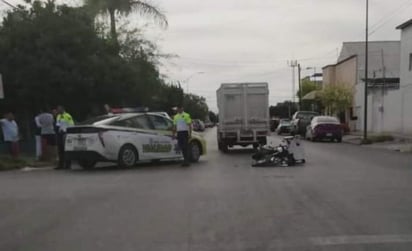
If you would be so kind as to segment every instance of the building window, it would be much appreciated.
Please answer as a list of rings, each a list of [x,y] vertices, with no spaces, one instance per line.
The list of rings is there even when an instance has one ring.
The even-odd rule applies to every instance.
[[[410,53],[409,58],[409,71],[412,71],[412,53]]]

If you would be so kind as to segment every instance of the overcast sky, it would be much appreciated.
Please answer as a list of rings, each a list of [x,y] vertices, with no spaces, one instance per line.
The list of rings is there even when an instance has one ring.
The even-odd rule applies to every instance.
[[[167,30],[161,30],[152,25],[145,29],[148,36],[157,43],[163,53],[177,54],[177,58],[165,60],[160,68],[162,73],[167,75],[169,79],[183,81],[192,76],[188,82],[190,92],[206,97],[209,107],[213,110],[217,110],[215,93],[221,82],[237,82],[241,81],[268,82],[270,87],[270,103],[274,103],[292,99],[292,69],[287,65],[288,60],[297,59],[303,68],[314,67],[320,72],[322,67],[335,61],[343,41],[364,41],[365,13],[365,0],[296,0],[292,1],[266,0],[154,0],[150,1],[164,11],[168,18],[169,26]],[[370,0],[370,23],[371,31],[375,31],[371,36],[371,40],[400,40],[400,32],[394,28],[412,17],[412,0]],[[313,70],[303,70],[302,76],[313,74]],[[143,19],[137,14],[130,17],[132,21]],[[19,0],[8,0],[15,3]],[[183,88],[187,88],[185,82]]]

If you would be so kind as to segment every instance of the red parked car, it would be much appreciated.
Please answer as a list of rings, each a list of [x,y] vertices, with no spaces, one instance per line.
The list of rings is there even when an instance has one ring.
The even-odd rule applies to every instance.
[[[305,137],[310,140],[315,141],[326,139],[332,140],[332,141],[336,140],[338,142],[342,142],[343,130],[341,124],[337,118],[329,116],[317,116],[312,119],[310,124],[307,128]]]

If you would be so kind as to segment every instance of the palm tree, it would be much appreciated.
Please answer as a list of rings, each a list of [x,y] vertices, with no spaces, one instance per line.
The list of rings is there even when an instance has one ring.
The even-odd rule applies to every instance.
[[[112,38],[117,45],[118,43],[116,21],[116,14],[120,14],[127,15],[134,11],[140,12],[141,14],[146,15],[151,17],[159,23],[162,27],[167,27],[168,23],[166,16],[162,13],[159,9],[143,0],[84,0],[85,4],[91,8],[96,13],[108,14],[110,18],[110,33]]]

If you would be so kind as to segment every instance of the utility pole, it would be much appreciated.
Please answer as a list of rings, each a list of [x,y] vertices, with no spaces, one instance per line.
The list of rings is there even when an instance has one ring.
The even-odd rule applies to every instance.
[[[292,60],[288,62],[288,64],[291,68],[292,66],[292,102],[294,106],[295,104],[296,91],[295,88],[295,67],[299,66],[298,65],[297,60]]]
[[[298,76],[299,92],[299,110],[298,108],[299,112],[302,108],[302,93],[301,78],[301,67],[299,63],[298,66]]]
[[[291,102],[288,102],[288,110],[289,118],[293,117],[292,116],[291,113]]]
[[[313,67],[314,73],[313,77],[313,81],[316,85],[317,82],[315,81],[317,80],[316,77],[316,67]]]
[[[369,29],[369,0],[366,0],[366,27],[365,48],[365,81],[364,102],[364,141],[367,141],[368,135],[368,131],[367,133],[368,127],[368,77],[368,60],[369,34],[368,35]]]
[[[381,130],[383,133],[384,129],[384,116],[385,108],[384,110],[385,99],[385,95],[386,77],[386,69],[384,57],[384,51],[382,48],[381,52],[382,68],[382,73],[383,81],[381,91],[381,106],[380,110],[381,114]]]

